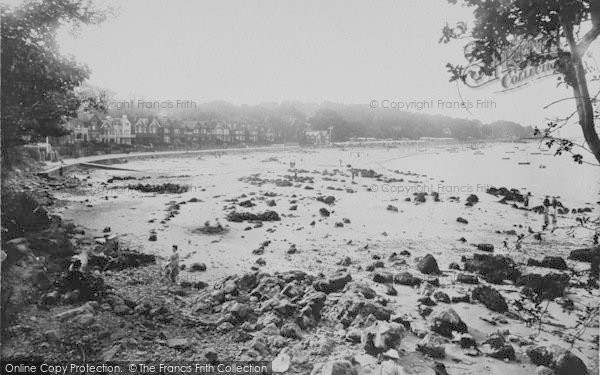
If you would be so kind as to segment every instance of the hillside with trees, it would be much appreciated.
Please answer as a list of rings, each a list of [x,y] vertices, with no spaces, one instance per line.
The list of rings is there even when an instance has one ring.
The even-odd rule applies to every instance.
[[[333,127],[333,141],[346,141],[352,138],[385,138],[398,139],[402,138],[415,139],[422,137],[444,137],[460,139],[496,139],[530,137],[534,134],[532,127],[525,127],[517,123],[508,121],[497,121],[486,125],[480,121],[404,111],[394,111],[387,109],[373,109],[366,105],[325,102],[320,104],[296,102],[266,103],[251,106],[247,105],[238,106],[222,101],[199,104],[193,109],[158,110],[137,108],[134,101],[134,108],[110,109],[108,114],[117,118],[125,114],[133,118],[163,115],[175,120],[199,120],[254,123],[271,127],[287,141],[299,141],[299,137],[308,122],[313,130],[326,130]]]

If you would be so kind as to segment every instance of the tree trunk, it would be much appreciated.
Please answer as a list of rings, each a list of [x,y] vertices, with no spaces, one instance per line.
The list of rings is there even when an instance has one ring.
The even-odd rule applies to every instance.
[[[600,163],[600,139],[595,128],[593,108],[587,85],[584,68],[580,57],[573,55],[572,60],[575,70],[575,85],[573,89],[576,99],[579,121],[586,143],[598,162]]]
[[[574,74],[573,81],[573,90],[576,101],[577,111],[584,138],[590,150],[600,164],[600,139],[594,125],[594,112],[587,84],[585,70],[582,61],[582,56],[573,35],[573,28],[572,24],[567,24],[563,23],[563,27],[565,34],[571,53],[571,63],[573,67]]]

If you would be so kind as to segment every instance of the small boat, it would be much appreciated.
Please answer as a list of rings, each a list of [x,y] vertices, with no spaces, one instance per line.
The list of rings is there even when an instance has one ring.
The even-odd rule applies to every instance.
[[[540,155],[543,153],[539,152],[533,152],[529,154],[533,155]]]
[[[545,165],[541,164],[539,166],[540,169],[544,169],[547,167]]]
[[[510,157],[503,157],[502,160],[510,160]]]

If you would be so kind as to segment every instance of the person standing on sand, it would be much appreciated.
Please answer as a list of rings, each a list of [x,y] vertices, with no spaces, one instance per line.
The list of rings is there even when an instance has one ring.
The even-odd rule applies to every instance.
[[[559,205],[559,203],[556,197],[552,197],[552,201],[551,204],[553,208],[554,212],[554,214],[556,214],[557,208]]]
[[[166,274],[171,282],[175,283],[177,279],[178,273],[179,275],[180,266],[179,264],[180,260],[178,252],[178,246],[173,244],[172,251],[172,255],[170,256],[168,264],[166,266]]]

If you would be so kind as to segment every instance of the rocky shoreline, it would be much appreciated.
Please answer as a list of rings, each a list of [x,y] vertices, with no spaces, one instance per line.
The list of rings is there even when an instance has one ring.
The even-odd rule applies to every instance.
[[[518,263],[507,255],[495,254],[492,244],[474,244],[472,254],[449,264],[440,264],[433,254],[414,256],[406,249],[372,252],[369,265],[341,255],[337,266],[327,274],[312,274],[302,271],[263,272],[259,264],[250,265],[248,272],[227,276],[212,285],[183,278],[177,285],[164,281],[159,258],[128,249],[107,235],[103,244],[86,234],[85,229],[51,214],[52,189],[76,189],[82,181],[71,178],[44,180],[34,176],[18,177],[15,190],[29,194],[39,206],[34,208],[38,226],[2,243],[7,256],[2,263],[3,311],[3,359],[90,360],[270,360],[275,368],[289,373],[340,374],[451,374],[485,372],[502,372],[573,375],[597,372],[599,363],[587,363],[572,352],[573,345],[590,347],[598,351],[597,316],[599,246],[572,251],[568,259],[550,256]],[[548,316],[550,303],[560,311],[555,314],[574,314],[586,335],[572,336]],[[275,210],[257,214],[231,211],[228,218],[231,222],[281,220]],[[537,334],[524,335],[522,327],[538,327],[536,332],[555,332],[561,345],[539,342]],[[159,193],[181,191],[178,186],[159,187],[139,184],[134,187]],[[502,196],[505,201],[519,201],[519,195],[512,190],[494,190],[489,193]],[[265,181],[255,177],[249,183],[285,185],[292,179]],[[373,170],[358,170],[366,178],[383,178]],[[336,198],[326,196],[320,202],[331,206]],[[477,325],[468,313],[469,309],[479,317]],[[474,197],[463,197],[467,203],[476,204]],[[237,206],[252,207],[245,200]],[[416,195],[415,200],[428,198]]]

